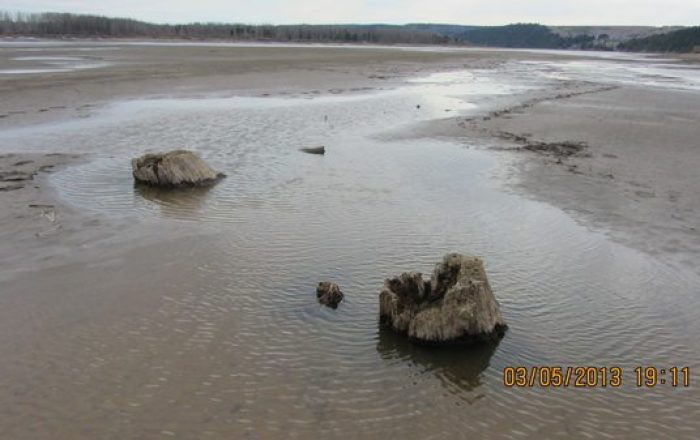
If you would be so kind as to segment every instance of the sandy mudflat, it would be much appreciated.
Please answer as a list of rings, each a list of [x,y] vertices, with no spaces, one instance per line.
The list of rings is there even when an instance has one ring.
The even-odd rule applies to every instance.
[[[106,64],[103,68],[66,71],[61,73],[3,76],[0,83],[3,106],[0,112],[0,127],[14,127],[58,118],[85,117],[95,107],[117,98],[141,98],[145,96],[200,96],[211,92],[223,97],[229,94],[244,95],[289,94],[307,93],[311,96],[332,93],[336,94],[395,86],[407,77],[424,72],[461,67],[466,63],[474,67],[487,67],[505,59],[507,55],[495,52],[432,52],[424,50],[415,51],[376,47],[354,49],[262,46],[255,47],[155,45],[119,45],[115,42],[114,51],[110,45],[98,45],[97,49],[84,52],[85,56]],[[0,51],[0,64],[9,68],[36,68],[36,64],[14,60],[20,52]],[[47,51],[25,53],[34,56],[75,55],[74,45],[52,47]],[[94,48],[89,42],[78,46]]]
[[[526,59],[533,60],[571,59],[571,54],[529,53],[514,51],[435,49],[420,47],[318,47],[266,45],[251,46],[201,45],[156,44],[152,45],[113,43],[76,42],[69,44],[58,44],[43,50],[30,46],[0,50],[0,66],[11,69],[42,69],[42,62],[16,60],[20,54],[35,57],[74,57],[77,53],[87,62],[103,63],[105,67],[73,70],[67,67],[65,72],[24,75],[1,75],[0,94],[4,101],[0,113],[0,127],[13,127],[64,118],[86,117],[98,107],[116,99],[171,96],[240,95],[256,96],[305,94],[309,96],[328,94],[342,94],[395,87],[411,77],[432,72],[465,68],[491,68],[510,60]]]
[[[700,304],[697,296],[700,208],[698,91],[682,70],[665,70],[638,56],[483,50],[135,44],[80,42],[0,47],[0,70],[67,69],[63,72],[0,76],[0,391],[0,439],[230,438],[514,438],[695,438],[699,421],[684,417],[700,410],[695,388],[636,388],[631,371],[638,364],[700,367]],[[384,278],[411,269],[427,273],[442,254],[454,250],[482,255],[510,329],[500,345],[462,351],[431,351],[416,347],[377,326],[377,294]],[[229,176],[212,189],[171,193],[133,185],[128,160],[141,152],[184,147],[195,149]],[[626,367],[626,386],[619,389],[504,388],[501,373],[506,366],[564,364]],[[314,286],[325,279],[339,282],[347,298],[335,312],[317,305]],[[299,147],[326,145],[326,156],[302,154]],[[63,57],[69,64],[49,65],[25,58]],[[71,69],[75,57],[93,67]]]
[[[58,214],[54,195],[44,180],[46,174],[77,161],[79,157],[62,154],[37,154],[5,153],[0,155],[0,195],[2,202],[2,209],[0,213],[0,220],[2,224],[3,250],[0,260],[3,267],[3,276],[11,276],[14,271],[32,269],[36,260],[43,260],[51,253],[48,244],[63,233],[61,226],[63,213]]]

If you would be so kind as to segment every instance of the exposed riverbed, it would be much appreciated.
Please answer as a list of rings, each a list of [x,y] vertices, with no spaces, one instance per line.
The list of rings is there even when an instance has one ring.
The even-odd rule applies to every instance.
[[[638,365],[700,367],[700,276],[694,271],[613,239],[604,223],[593,226],[555,204],[514,191],[521,159],[502,138],[454,136],[462,123],[543,95],[578,91],[594,93],[601,85],[624,86],[640,70],[609,67],[617,61],[593,60],[585,70],[613,75],[599,82],[580,76],[578,63],[557,59],[548,63],[514,60],[495,66],[451,67],[447,72],[415,74],[398,85],[337,91],[307,89],[303,92],[240,96],[223,93],[114,100],[84,117],[5,129],[0,135],[0,152],[81,154],[81,161],[37,181],[50,187],[58,214],[83,223],[68,228],[67,238],[52,234],[45,249],[33,242],[23,263],[21,243],[12,242],[15,252],[0,279],[0,388],[0,436],[11,438],[394,438],[692,438],[700,427],[698,388],[635,387],[633,369]],[[377,298],[383,279],[406,270],[430,271],[443,254],[454,251],[481,255],[510,330],[500,344],[469,349],[435,350],[414,346],[379,327]],[[190,147],[229,176],[215,187],[174,193],[134,187],[128,160],[143,152]],[[505,366],[620,366],[626,370],[622,388],[574,389],[506,388],[501,381]],[[321,279],[339,283],[346,299],[336,311],[317,305],[314,288]],[[698,84],[682,70],[655,65],[651,88],[659,81],[692,91]],[[298,148],[326,145],[326,156],[304,155]]]

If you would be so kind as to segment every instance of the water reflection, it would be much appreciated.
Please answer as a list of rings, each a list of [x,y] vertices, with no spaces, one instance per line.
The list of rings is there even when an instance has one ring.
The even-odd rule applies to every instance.
[[[195,219],[199,217],[205,205],[212,187],[192,187],[172,189],[173,188],[160,188],[148,185],[138,183],[134,183],[134,192],[135,196],[140,197],[157,205],[164,216],[179,219]]]
[[[471,391],[481,385],[482,373],[489,367],[491,359],[499,345],[499,341],[466,346],[451,346],[447,347],[425,346],[412,343],[404,336],[398,334],[384,325],[379,325],[379,331],[377,349],[383,359],[389,360],[394,359],[409,362],[415,366],[422,369],[421,374],[433,374],[441,381],[444,388],[453,392]]]

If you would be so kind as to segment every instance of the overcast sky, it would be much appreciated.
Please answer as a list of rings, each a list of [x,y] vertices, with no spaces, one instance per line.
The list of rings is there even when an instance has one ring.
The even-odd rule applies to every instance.
[[[134,18],[154,22],[166,22],[170,23],[200,21],[288,24],[293,23],[408,23],[418,22],[492,25],[519,22],[536,22],[553,25],[575,25],[598,24],[613,25],[700,25],[700,0],[469,0],[257,0],[0,0],[0,10],[37,12],[54,11],[85,13]]]

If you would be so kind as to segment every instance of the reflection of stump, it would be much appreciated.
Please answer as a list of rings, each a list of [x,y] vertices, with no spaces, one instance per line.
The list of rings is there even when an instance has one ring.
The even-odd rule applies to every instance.
[[[134,194],[139,196],[146,200],[155,204],[160,208],[160,213],[168,217],[179,218],[199,218],[204,211],[212,186],[196,186],[179,188],[175,191],[171,188],[166,188],[135,182],[133,187],[134,189]]]
[[[432,347],[414,344],[404,336],[397,334],[394,330],[380,325],[376,350],[383,359],[391,360],[397,359],[418,367],[422,374],[432,374],[441,381],[444,387],[451,389],[456,386],[463,390],[469,391],[481,385],[482,373],[490,366],[490,361],[498,346],[499,341],[492,341],[474,344],[467,350],[457,350],[445,347]]]
[[[340,290],[338,285],[334,283],[328,282],[320,282],[316,290],[317,292],[317,297],[320,303],[328,306],[333,308],[337,308],[338,304],[343,300],[344,296]]]
[[[388,324],[399,333],[407,334],[412,340],[425,343],[470,343],[486,340],[499,339],[505,332],[506,326],[501,315],[499,305],[492,292],[485,273],[482,262],[479,258],[448,253],[436,267],[430,281],[424,280],[420,273],[408,273],[386,280],[379,299],[381,321]]]
[[[209,166],[197,155],[193,152],[185,150],[175,150],[170,152],[159,154],[148,154],[132,160],[132,168],[134,179],[138,182],[161,187],[204,186],[214,184],[226,175],[216,171]]]

